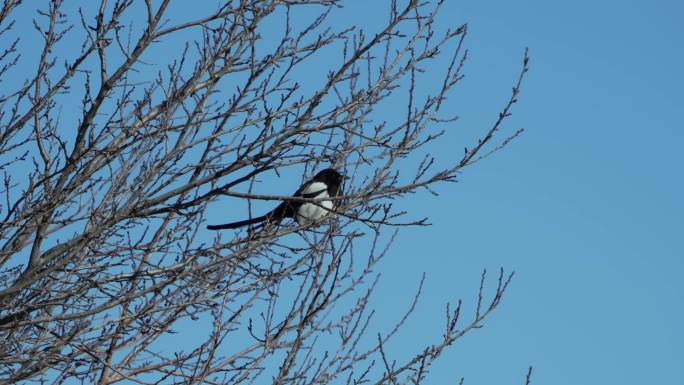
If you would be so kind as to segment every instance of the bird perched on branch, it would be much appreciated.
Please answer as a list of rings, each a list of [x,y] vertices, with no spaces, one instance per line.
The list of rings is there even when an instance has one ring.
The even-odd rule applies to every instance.
[[[337,204],[338,200],[321,200],[316,202],[293,201],[284,201],[273,210],[262,216],[241,221],[218,225],[210,225],[206,228],[210,230],[232,229],[258,223],[280,223],[283,218],[294,218],[301,225],[309,225],[324,217]],[[315,175],[313,179],[303,184],[292,196],[297,198],[319,199],[339,196],[343,177],[339,172],[330,168],[321,171]]]

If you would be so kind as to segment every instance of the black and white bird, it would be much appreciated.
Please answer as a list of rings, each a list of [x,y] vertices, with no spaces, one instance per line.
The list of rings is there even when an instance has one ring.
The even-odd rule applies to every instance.
[[[314,202],[290,201],[284,201],[273,210],[262,216],[241,221],[218,225],[210,225],[206,228],[210,230],[232,229],[263,222],[266,223],[279,223],[285,218],[293,218],[301,225],[309,225],[323,218],[337,204],[338,200],[321,200]],[[315,175],[313,179],[303,184],[293,195],[293,197],[304,198],[315,198],[319,199],[339,196],[343,177],[339,172],[330,168],[321,171]]]

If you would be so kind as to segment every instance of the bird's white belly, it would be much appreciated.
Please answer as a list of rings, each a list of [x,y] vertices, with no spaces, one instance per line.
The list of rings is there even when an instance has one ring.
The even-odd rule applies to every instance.
[[[333,205],[333,202],[329,200],[322,201],[316,202],[316,204],[312,203],[305,203],[300,206],[297,212],[296,220],[299,224],[304,225],[309,225],[319,220],[329,213],[328,209],[332,209]],[[327,191],[323,191],[322,193],[317,196],[317,198],[324,198],[329,197]]]

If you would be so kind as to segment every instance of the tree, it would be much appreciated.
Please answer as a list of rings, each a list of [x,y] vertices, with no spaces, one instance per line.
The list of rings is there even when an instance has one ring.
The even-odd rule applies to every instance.
[[[461,336],[479,325],[499,304],[512,276],[500,270],[493,298],[483,298],[484,274],[473,318],[462,320],[460,303],[447,307],[444,334],[406,362],[388,363],[384,347],[407,318],[377,337],[367,333],[372,311],[366,306],[376,282],[376,263],[386,254],[399,226],[426,226],[428,221],[394,209],[391,202],[418,190],[455,180],[458,172],[509,143],[520,131],[500,138],[497,134],[517,98],[528,55],[510,97],[493,125],[446,168],[437,168],[433,157],[418,157],[418,149],[437,139],[454,118],[446,115],[446,98],[463,77],[465,24],[440,35],[433,28],[441,3],[390,2],[388,20],[371,34],[353,28],[336,30],[326,26],[339,5],[339,0],[239,0],[196,3],[197,16],[180,17],[169,0],[116,0],[80,5],[54,0],[47,4],[5,0],[0,15],[0,80],[0,169],[3,173],[0,236],[0,379],[7,383],[29,381],[113,383],[127,380],[145,383],[245,383],[265,379],[273,383],[421,383],[430,364]],[[293,199],[286,195],[269,195],[254,183],[261,178],[306,177],[329,164],[349,177],[333,215],[313,227],[291,224],[207,235],[204,225],[207,207],[238,213],[244,206]],[[421,74],[441,56],[446,62],[441,83],[423,87]],[[169,336],[195,328],[204,331],[199,341],[173,340]],[[396,116],[381,119],[373,113],[384,103],[399,105]],[[323,67],[328,75],[314,76]]]

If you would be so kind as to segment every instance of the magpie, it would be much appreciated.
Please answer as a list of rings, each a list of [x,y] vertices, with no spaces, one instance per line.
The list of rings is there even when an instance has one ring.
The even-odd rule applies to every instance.
[[[301,225],[309,225],[324,217],[337,201],[327,200],[321,200],[315,202],[289,201],[284,201],[273,210],[262,216],[231,223],[216,225],[208,225],[207,229],[211,230],[232,229],[263,222],[266,223],[279,223],[285,218],[294,218]],[[302,198],[320,198],[335,197],[339,196],[343,177],[339,172],[332,168],[328,168],[321,171],[314,176],[314,178],[303,184],[293,195],[293,197]]]

